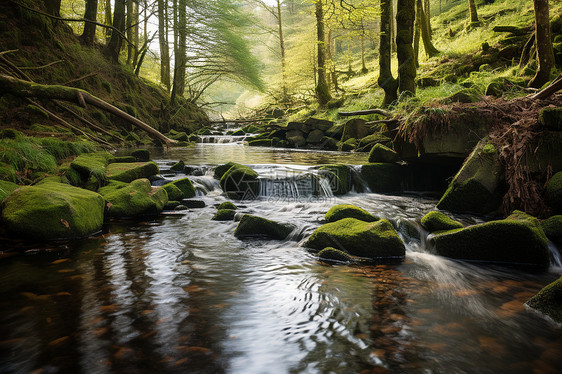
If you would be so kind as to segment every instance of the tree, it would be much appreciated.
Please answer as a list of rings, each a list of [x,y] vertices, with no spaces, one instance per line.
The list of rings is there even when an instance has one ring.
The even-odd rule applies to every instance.
[[[112,62],[118,63],[123,39],[120,33],[116,32],[112,32],[110,40],[106,47],[105,52]],[[122,32],[124,31],[125,17],[125,0],[115,0],[115,4],[113,22],[113,27]]]
[[[383,103],[384,107],[388,106],[397,99],[398,81],[392,76],[391,65],[391,25],[393,21],[392,16],[392,0],[382,0],[380,4],[381,18],[381,26],[379,52],[379,68],[380,72],[378,80],[378,84],[385,92]]]
[[[158,35],[160,51],[160,58],[161,62],[160,67],[160,77],[161,83],[165,86],[169,93],[170,90],[170,59],[168,41],[168,27],[167,0],[158,0]]]
[[[187,58],[186,54],[187,48],[187,0],[177,0],[177,25],[175,29],[177,37],[177,41],[174,52],[175,59],[174,60],[174,68],[173,83],[170,102],[173,107],[176,96],[183,96],[185,89],[186,67]]]
[[[415,0],[398,0],[397,13],[396,12],[397,30],[396,37],[398,65],[399,92],[402,93],[408,91],[415,95],[415,83],[416,69],[414,55],[414,50],[412,45],[413,41],[413,37],[415,14]]]
[[[471,26],[477,25],[479,23],[476,5],[475,2],[475,0],[468,0],[469,16]]]
[[[419,18],[420,22],[419,25],[421,33],[422,40],[424,45],[424,49],[429,58],[439,54],[439,50],[436,49],[431,40],[431,30],[428,17],[426,15],[429,11],[429,9],[424,9],[422,4],[422,0],[416,0],[416,18]]]
[[[538,68],[535,75],[530,82],[528,86],[538,88],[540,87],[550,80],[551,71],[554,66],[554,55],[550,29],[549,12],[549,5],[548,0],[534,0],[535,22],[535,35],[537,51]]]
[[[60,17],[61,0],[43,0],[44,5],[46,12],[54,16],[59,17]]]
[[[315,10],[317,34],[317,84],[315,90],[318,102],[321,107],[326,105],[331,99],[329,88],[326,77],[325,61],[326,57],[325,44],[324,18],[323,5],[323,0],[316,0],[315,5]]]
[[[112,26],[112,15],[111,0],[104,0],[104,13],[105,19],[104,21],[106,25]],[[111,36],[111,31],[113,31],[109,28],[105,28],[105,34],[106,44],[108,44],[110,40]]]
[[[80,38],[81,42],[85,45],[89,46],[93,46],[95,38],[96,28],[95,23],[85,22],[83,32]],[[86,6],[84,15],[84,19],[89,20],[96,21],[97,17],[98,0],[86,0]]]

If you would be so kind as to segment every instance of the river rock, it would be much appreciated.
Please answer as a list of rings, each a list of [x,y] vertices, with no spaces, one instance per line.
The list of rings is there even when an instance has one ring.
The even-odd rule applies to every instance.
[[[230,198],[237,199],[254,199],[259,193],[259,186],[258,173],[249,167],[244,165],[236,164],[226,171],[220,180],[220,185],[223,190]]]
[[[112,163],[107,166],[106,171],[107,179],[129,183],[135,180],[143,178],[149,178],[159,173],[158,165],[152,161],[148,162],[120,163]]]
[[[300,135],[302,136],[302,133],[305,133],[309,132],[310,129],[309,128],[305,123],[295,122],[289,122],[286,128],[287,132],[294,131],[300,131],[301,133]]]
[[[168,201],[167,191],[162,188],[153,188],[148,180],[143,178],[135,180],[131,183],[127,183],[119,181],[111,181],[107,186],[100,188],[98,192],[107,200],[108,216],[114,218],[128,218],[142,216],[154,216],[161,212]]]
[[[435,233],[430,237],[430,241],[438,255],[464,260],[533,265],[543,269],[548,268],[550,257],[547,238],[537,219],[521,212],[516,211],[504,220],[492,221],[467,227],[462,229],[457,229]]]
[[[349,263],[353,261],[353,258],[349,254],[345,252],[332,247],[327,247],[320,251],[318,254],[319,259],[328,262],[345,263]]]
[[[227,201],[218,205],[217,209],[219,210],[224,209],[237,210],[238,208],[236,205],[231,202]]]
[[[384,219],[374,222],[366,222],[353,218],[345,218],[334,222],[325,224],[318,228],[311,236],[304,246],[319,250],[329,247],[336,247],[347,252],[352,255],[366,258],[375,259],[385,258],[390,259],[403,258],[405,255],[405,248],[404,244],[391,224],[388,220]]]
[[[0,202],[19,187],[20,186],[15,183],[11,182],[2,180],[0,180]]]
[[[452,219],[442,212],[436,211],[431,211],[424,216],[421,220],[421,224],[427,231],[431,232],[456,229],[465,227],[461,223]]]
[[[329,130],[334,124],[334,122],[329,120],[310,117],[305,121],[305,125],[307,126],[310,131],[317,130],[324,131],[322,132]]]
[[[182,172],[183,172],[185,167],[185,163],[181,160],[171,165],[170,170],[181,173]]]
[[[562,214],[562,172],[558,172],[552,176],[546,185],[545,192],[546,201],[551,209],[552,213],[557,214]]]
[[[242,217],[233,235],[238,238],[255,237],[266,237],[279,240],[285,240],[295,228],[295,226],[288,224],[283,224],[260,217],[246,214],[242,216]]]
[[[369,155],[368,162],[371,163],[392,163],[400,161],[400,157],[398,153],[382,144],[378,143],[372,147]]]
[[[232,209],[219,209],[212,218],[212,220],[221,221],[231,221],[235,218],[236,211]]]
[[[167,191],[168,199],[171,201],[178,201],[182,199],[184,195],[182,191],[175,185],[172,183],[168,183],[162,186],[162,188]],[[151,184],[154,186],[154,183]]]
[[[317,144],[321,142],[322,138],[324,137],[324,133],[322,130],[316,129],[314,130],[312,130],[308,135],[306,139],[307,143],[313,144]]]
[[[181,202],[182,205],[186,206],[186,208],[199,209],[206,207],[206,203],[202,200],[186,199],[182,199]]]
[[[344,124],[334,124],[332,127],[325,131],[326,136],[337,140],[341,140],[343,134],[344,128]]]
[[[560,251],[562,251],[562,215],[556,215],[542,221],[541,225],[547,237],[555,243]]]
[[[70,163],[71,167],[78,172],[84,181],[88,180],[92,176],[93,176],[100,180],[105,180],[106,176],[106,169],[108,165],[114,158],[114,156],[107,152],[97,152],[93,153],[86,153],[78,156]]]
[[[400,165],[392,163],[369,163],[371,164],[362,165],[360,174],[369,187],[372,192],[381,193],[400,192],[402,189],[401,185],[403,177],[402,173],[402,169]]]
[[[361,138],[359,142],[359,146],[361,149],[366,151],[371,149],[375,144],[381,144],[391,148],[392,144],[392,139],[378,132],[373,134],[365,136],[366,137]]]
[[[359,139],[364,137],[372,133],[371,129],[366,125],[366,121],[358,118],[354,118],[347,121],[344,125],[341,141],[345,142],[347,140],[352,138]]]
[[[232,166],[237,165],[241,165],[233,162],[228,162],[228,163],[217,166],[214,170],[214,178],[220,180],[226,171],[228,171]]]
[[[357,145],[357,139],[353,138],[350,138],[343,142],[340,142],[340,148],[338,148],[342,151],[347,152],[351,151],[355,149]]]
[[[135,157],[136,161],[141,162],[146,162],[150,160],[150,153],[148,150],[144,149],[138,149],[130,153],[131,156]]]
[[[347,218],[354,218],[366,222],[372,222],[380,220],[378,217],[374,216],[365,210],[356,206],[348,204],[341,204],[332,207],[325,215],[325,219],[327,223],[335,222],[342,219]]]
[[[338,150],[339,146],[341,142],[331,137],[325,136],[321,139],[319,146],[323,149],[326,150],[331,150],[333,151]]]
[[[526,302],[526,305],[548,316],[558,323],[562,323],[562,277],[540,290],[539,293],[534,296]]]
[[[22,187],[15,190],[2,201],[2,220],[9,230],[23,237],[43,240],[56,239],[66,239],[87,236],[101,230],[104,218],[104,198],[97,193],[65,184],[48,181],[39,185]]]
[[[167,183],[163,186],[168,192],[168,188],[173,191],[173,196],[172,200],[180,200],[184,198],[191,198],[196,195],[194,186],[189,178],[184,178]],[[172,187],[167,186],[173,186],[180,190],[181,196],[177,195],[177,190]]]
[[[321,171],[327,171],[333,174],[331,179],[329,174],[328,178],[330,181],[330,187],[334,195],[343,195],[347,193],[351,190],[352,186],[351,180],[350,176],[352,172],[350,166],[343,164],[332,164],[330,165],[325,165],[320,168]]]
[[[248,143],[249,146],[262,147],[272,147],[273,145],[273,140],[271,139],[256,139],[258,140],[253,140],[249,142]]]
[[[455,176],[444,194],[437,205],[437,208],[457,212],[468,212],[482,214],[491,212],[497,209],[501,202],[502,193],[503,167],[500,161],[498,152],[494,146],[487,139],[483,139],[473,151]]]

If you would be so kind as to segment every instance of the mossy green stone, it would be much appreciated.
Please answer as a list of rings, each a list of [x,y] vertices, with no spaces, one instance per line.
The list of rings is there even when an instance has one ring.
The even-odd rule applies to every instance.
[[[183,172],[185,167],[185,163],[181,160],[180,161],[176,163],[170,167],[170,170],[178,172]]]
[[[562,250],[562,215],[557,215],[549,218],[541,222],[541,225],[547,237],[555,243],[559,248],[559,250]]]
[[[435,233],[430,240],[438,255],[465,260],[533,265],[542,268],[548,268],[550,257],[547,238],[537,219],[519,212],[516,213],[503,220],[492,221],[467,227],[463,229],[458,229]]]
[[[27,186],[16,189],[2,202],[2,219],[10,231],[27,238],[44,239],[44,240],[83,237],[99,231],[102,227],[104,216],[104,199],[99,194],[65,184],[51,181],[34,186]]]
[[[174,201],[180,201],[184,196],[183,192],[175,185],[172,183],[168,183],[161,187],[167,192],[168,198],[169,200]]]
[[[357,139],[353,138],[351,138],[347,140],[339,143],[340,149],[342,151],[351,151],[355,149],[357,145]]]
[[[440,231],[445,230],[450,230],[459,228],[463,228],[463,225],[459,222],[452,219],[445,214],[441,212],[437,211],[432,211],[428,213],[421,219],[421,223],[424,228],[430,232]]]
[[[349,254],[345,252],[332,247],[327,247],[320,251],[318,254],[319,259],[324,261],[333,262],[349,263],[353,261],[353,258]]]
[[[562,172],[558,172],[551,177],[546,186],[545,191],[546,200],[554,214],[562,214]]]
[[[1,180],[0,181],[0,202],[19,187],[20,186],[12,182]]]
[[[295,227],[289,224],[284,224],[269,220],[261,217],[245,214],[240,221],[233,235],[238,238],[253,237],[268,237],[274,239],[281,240],[286,239]]]
[[[351,188],[351,179],[350,181],[351,171],[350,166],[343,164],[334,164],[330,165],[322,166],[319,170],[327,170],[335,174],[337,178],[335,181],[331,181],[330,186],[334,195],[343,195],[349,192]]]
[[[111,159],[111,163],[130,163],[137,162],[136,158],[132,156],[120,156],[118,157],[114,157],[112,161]]]
[[[400,161],[400,157],[398,153],[382,144],[378,143],[372,147],[369,155],[368,162],[371,163],[392,163]]]
[[[153,188],[147,179],[139,179],[129,183],[115,181],[111,181],[107,186],[100,188],[98,192],[107,200],[108,212],[109,217],[118,218],[127,218],[139,216],[156,215],[161,212],[168,201],[167,191],[162,188]]]
[[[149,162],[120,163],[112,163],[107,166],[106,171],[106,175],[108,179],[124,182],[128,183],[138,179],[152,177],[160,172],[156,163],[152,161]]]
[[[232,209],[219,209],[216,213],[212,218],[212,220],[221,221],[231,221],[235,218],[236,211]]]
[[[386,219],[382,219],[376,222],[366,222],[353,218],[345,218],[334,222],[325,224],[317,229],[310,237],[305,246],[319,250],[329,247],[337,247],[347,252],[351,255],[374,259],[387,258],[403,258],[405,255],[405,248],[404,244],[390,222]]]
[[[341,204],[332,207],[326,214],[325,217],[326,222],[331,223],[346,218],[353,218],[358,219],[365,222],[372,222],[380,220],[365,210],[356,206],[347,204]]]
[[[148,150],[144,149],[139,149],[132,152],[131,151],[131,156],[135,157],[136,160],[140,162],[146,162],[150,160],[150,154]]]
[[[248,143],[249,146],[260,147],[271,147],[273,144],[273,140],[271,139],[256,139],[258,140],[253,140],[249,142]]]
[[[16,173],[15,168],[11,165],[1,162],[0,163],[0,180],[4,180],[14,182],[16,181]]]
[[[183,195],[183,196],[177,199],[171,199],[174,200],[180,200],[183,198],[191,198],[195,196],[196,195],[194,186],[189,178],[183,178],[178,180],[168,183],[163,186],[164,187],[171,185],[172,185],[178,188]]]
[[[259,194],[259,186],[258,173],[249,167],[240,164],[232,166],[227,172],[226,171],[220,180],[221,187],[226,194],[232,198],[237,199],[253,199]]]
[[[558,107],[556,108],[548,107],[543,109],[539,113],[539,122],[542,127],[556,131],[562,131],[562,108]]]
[[[367,136],[361,139],[359,143],[360,147],[364,147],[370,144],[380,143],[386,146],[390,146],[392,143],[392,139],[380,133],[376,133]]]
[[[225,209],[236,210],[237,208],[237,206],[231,202],[227,201],[222,203],[217,207],[218,210]]]
[[[558,323],[562,323],[562,277],[540,290],[538,294],[529,299],[526,304],[530,307],[544,313]]]
[[[88,153],[82,154],[76,157],[71,163],[71,167],[78,171],[84,180],[86,180],[92,175],[101,180],[104,180],[106,177],[106,169],[108,165],[114,158],[114,156],[107,152],[97,152],[93,153]]]
[[[220,180],[224,174],[225,173],[233,166],[236,165],[242,165],[232,162],[228,162],[228,163],[217,166],[214,171],[214,178]]]
[[[363,165],[361,166],[361,176],[367,183],[372,192],[378,193],[401,192],[401,185],[403,177],[401,166],[397,164],[385,163],[372,163]]]

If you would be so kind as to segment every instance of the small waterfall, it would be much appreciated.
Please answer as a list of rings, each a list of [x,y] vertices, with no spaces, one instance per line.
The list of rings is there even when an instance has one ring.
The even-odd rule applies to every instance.
[[[352,190],[358,193],[366,193],[371,192],[369,187],[365,180],[361,177],[360,170],[361,166],[359,165],[350,165],[350,170],[352,185]]]
[[[549,240],[548,244],[551,256],[551,265],[556,268],[562,268],[562,257],[556,246],[553,242]]]
[[[211,144],[229,144],[233,143],[240,144],[244,142],[248,135],[232,136],[234,135],[206,135],[204,136],[199,136],[198,143]]]
[[[280,178],[264,177],[259,178],[260,186],[260,191],[259,196],[268,197],[273,197],[287,199],[293,199],[313,197],[321,197],[328,198],[333,196],[328,179],[316,173],[305,173],[291,177]]]

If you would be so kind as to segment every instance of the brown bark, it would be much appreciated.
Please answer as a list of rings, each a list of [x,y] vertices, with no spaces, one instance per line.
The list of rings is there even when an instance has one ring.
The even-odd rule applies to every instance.
[[[110,58],[113,63],[118,63],[123,39],[121,35],[123,33],[125,24],[125,0],[115,0],[115,4],[113,22],[113,26],[121,33],[113,32],[110,39],[105,51],[106,55]]]
[[[391,67],[391,24],[393,23],[392,14],[392,0],[383,0],[380,5],[381,15],[381,26],[379,52],[379,69],[380,73],[378,79],[378,83],[385,93],[383,101],[383,106],[388,106],[397,99],[397,95],[398,81],[392,76]]]
[[[95,22],[97,18],[97,14],[98,0],[86,0],[86,6],[84,15],[84,19],[87,20],[84,25],[84,29],[82,34],[80,38],[82,44],[89,46],[93,46],[94,44],[96,28],[96,24],[87,21],[90,20]]]
[[[109,26],[112,26],[112,14],[111,1],[109,0],[105,0],[104,7],[104,14],[105,24]],[[105,34],[106,44],[108,44],[110,40],[111,36],[111,32],[112,30],[108,28],[105,29]]]
[[[415,94],[416,88],[415,84],[416,68],[414,58],[413,41],[413,37],[415,14],[415,0],[398,0],[398,5],[396,17],[398,27],[396,36],[398,65],[399,85],[399,93],[408,92]]]
[[[426,10],[424,10],[422,4],[422,0],[417,0],[417,13],[419,13],[420,23],[420,28],[422,40],[424,45],[424,49],[427,55],[430,57],[436,56],[439,52],[432,43],[431,38],[430,27],[428,22],[428,18],[426,15]]]
[[[550,80],[551,71],[554,66],[554,55],[550,30],[549,13],[549,7],[548,0],[534,0],[535,20],[535,30],[537,54],[538,66],[537,72],[530,82],[528,86],[536,88],[540,87]]]
[[[277,16],[280,47],[281,56],[282,76],[282,83],[283,99],[286,100],[288,96],[286,81],[286,63],[285,46],[283,30],[282,21],[281,0],[277,0]]]
[[[475,0],[468,0],[469,15],[470,23],[472,24],[476,24],[479,22],[478,19],[477,10],[475,2]]]
[[[160,57],[161,61],[160,68],[160,79],[162,84],[166,87],[168,92],[170,91],[170,59],[168,41],[168,32],[167,23],[168,19],[167,12],[167,2],[164,0],[158,0],[158,34],[160,50]]]
[[[317,84],[315,89],[319,105],[324,107],[331,99],[331,97],[326,77],[325,60],[325,42],[324,19],[323,7],[322,0],[318,0],[315,5],[315,11],[317,31],[317,58],[318,68],[317,72],[318,78]]]

